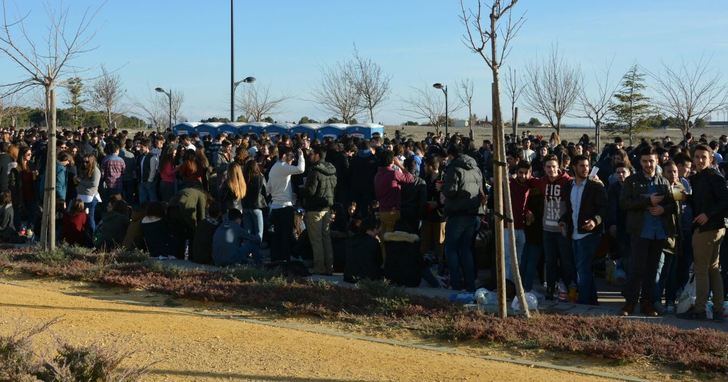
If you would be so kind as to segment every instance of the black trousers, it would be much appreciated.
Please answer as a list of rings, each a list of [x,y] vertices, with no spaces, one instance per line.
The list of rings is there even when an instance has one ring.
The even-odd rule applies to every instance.
[[[657,269],[661,254],[666,244],[666,240],[654,240],[641,238],[636,234],[631,236],[631,252],[629,262],[629,270],[626,284],[623,293],[627,303],[636,304],[640,298],[640,292],[642,302],[648,303],[652,304],[654,290],[656,282]]]
[[[271,253],[271,261],[285,261],[290,260],[291,253],[295,240],[294,231],[293,233],[294,224],[295,208],[291,206],[282,208],[272,209],[270,221],[274,228],[270,243]]]

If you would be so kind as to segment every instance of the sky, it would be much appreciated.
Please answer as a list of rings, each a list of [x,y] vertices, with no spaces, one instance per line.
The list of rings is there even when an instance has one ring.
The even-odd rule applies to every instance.
[[[492,115],[489,94],[491,76],[481,57],[468,50],[464,43],[459,0],[283,0],[251,1],[235,0],[235,79],[254,76],[258,86],[269,86],[272,94],[289,98],[272,117],[279,121],[297,121],[303,115],[323,121],[331,116],[314,102],[312,92],[319,86],[323,69],[351,57],[355,45],[361,55],[376,61],[391,78],[391,95],[375,113],[375,119],[386,124],[399,124],[415,118],[404,111],[403,100],[411,96],[414,88],[429,88],[434,81],[449,84],[451,102],[456,98],[455,90],[459,81],[470,78],[475,82],[474,113],[480,117]],[[90,28],[94,35],[89,47],[95,48],[72,62],[75,72],[89,79],[98,74],[102,65],[119,74],[126,90],[125,110],[134,111],[132,104],[163,96],[152,91],[157,86],[183,93],[185,100],[180,113],[190,121],[214,116],[229,117],[230,51],[230,3],[226,0],[71,0],[61,5],[69,10],[70,26],[88,9],[96,13]],[[612,62],[610,78],[615,82],[632,65],[637,63],[646,70],[658,72],[663,64],[672,65],[707,57],[728,82],[728,7],[724,0],[675,1],[671,0],[520,0],[514,9],[514,15],[525,14],[526,22],[512,43],[512,50],[504,65],[523,73],[527,65],[536,62],[556,46],[568,62],[581,68],[588,92],[595,90],[594,79]],[[52,0],[6,0],[9,18],[27,14],[26,25],[32,39],[37,40],[47,34],[47,7],[57,8],[61,2]],[[23,79],[23,71],[0,52],[0,84]],[[521,105],[520,119],[537,115]],[[587,120],[570,117],[566,123],[587,124]],[[467,111],[462,109],[455,117],[466,118]],[[466,7],[475,5],[475,0],[463,0]],[[60,92],[61,102],[67,98],[65,92]]]

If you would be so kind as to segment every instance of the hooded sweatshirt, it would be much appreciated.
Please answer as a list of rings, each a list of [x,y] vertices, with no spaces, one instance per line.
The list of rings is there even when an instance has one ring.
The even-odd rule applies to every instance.
[[[560,232],[559,224],[559,220],[566,210],[566,198],[570,196],[563,193],[566,186],[572,179],[568,174],[561,172],[557,178],[552,182],[547,176],[531,180],[531,185],[539,189],[544,198],[543,227],[544,231],[551,232]]]
[[[444,206],[444,212],[446,216],[466,216],[471,215],[475,216],[484,212],[482,207],[480,195],[482,191],[483,180],[481,172],[477,165],[476,160],[466,154],[461,154],[450,162],[446,168],[442,193],[446,199]]]
[[[311,166],[304,186],[304,207],[306,211],[322,211],[330,208],[334,204],[335,189],[337,182],[336,169],[330,162],[320,161]]]

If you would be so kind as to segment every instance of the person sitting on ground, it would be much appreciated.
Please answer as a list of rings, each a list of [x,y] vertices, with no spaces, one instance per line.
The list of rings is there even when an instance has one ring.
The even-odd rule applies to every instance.
[[[260,241],[258,236],[251,234],[241,227],[242,221],[242,213],[234,207],[228,210],[226,219],[223,222],[216,230],[212,242],[212,258],[215,265],[219,266],[223,266],[248,263],[249,256],[252,256],[256,265],[260,265],[259,249],[260,251]]]
[[[372,216],[364,221],[357,229],[354,235],[346,240],[346,255],[344,275],[345,282],[355,283],[362,279],[377,280],[382,278],[382,257],[381,246],[377,236],[379,232],[376,220]]]
[[[220,223],[220,219],[221,211],[216,202],[209,205],[207,217],[201,222],[197,226],[195,231],[191,249],[190,261],[200,264],[212,264],[212,248],[213,236]]]
[[[14,213],[12,203],[11,191],[5,191],[0,194],[0,242],[5,243],[20,243],[20,238],[14,226]]]
[[[146,247],[151,257],[157,257],[161,259],[166,258],[174,258],[172,244],[171,246],[172,238],[169,229],[167,220],[165,218],[165,207],[162,203],[154,201],[147,204],[145,217],[141,221],[141,230],[142,230]]]
[[[130,221],[130,213],[128,204],[123,200],[119,199],[109,203],[107,208],[107,212],[102,219],[94,235],[94,243],[96,248],[112,249],[118,246],[122,243]]]
[[[70,245],[87,246],[89,245],[89,240],[87,234],[87,228],[88,216],[83,202],[79,198],[72,201],[70,210],[64,215],[61,232],[61,236],[64,242]]]

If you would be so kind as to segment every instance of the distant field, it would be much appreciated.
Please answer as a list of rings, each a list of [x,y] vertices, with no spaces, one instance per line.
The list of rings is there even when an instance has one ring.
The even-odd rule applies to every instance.
[[[396,130],[400,130],[405,136],[420,140],[425,137],[427,132],[434,132],[435,128],[431,126],[385,126],[385,134],[390,137],[394,136]],[[662,137],[669,136],[674,142],[682,140],[682,133],[677,129],[654,129],[637,136],[636,140],[640,139],[644,137],[649,138]],[[588,134],[591,141],[594,141],[594,129],[578,128],[561,128],[561,140],[576,141],[584,134]],[[723,134],[728,135],[728,128],[704,128],[702,129],[694,129],[693,134],[696,138],[705,133],[709,139],[716,139]],[[492,139],[492,128],[478,127],[474,129],[475,142],[480,142],[484,139]],[[529,129],[533,135],[540,135],[548,138],[554,130],[550,128],[536,128],[534,129]],[[449,128],[450,134],[457,133],[467,136],[469,128]],[[602,132],[602,142],[613,137],[607,133]],[[519,136],[522,130],[518,129]]]

